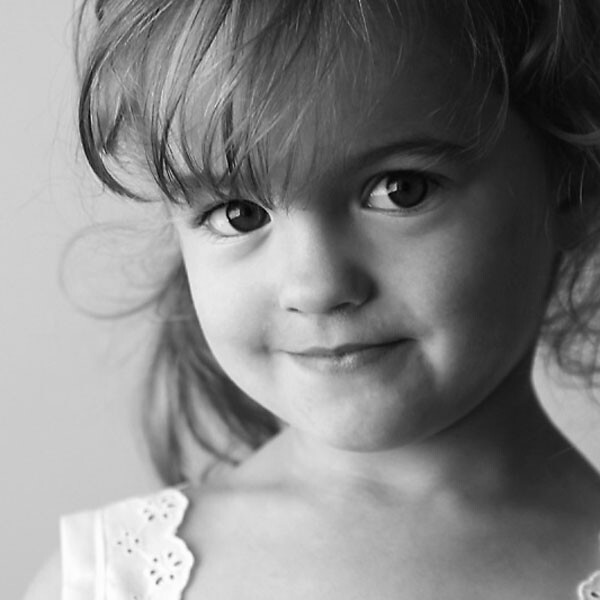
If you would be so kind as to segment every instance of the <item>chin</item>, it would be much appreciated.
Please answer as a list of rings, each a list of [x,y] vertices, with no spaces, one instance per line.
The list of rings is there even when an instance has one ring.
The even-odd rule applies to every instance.
[[[431,425],[427,428],[422,418],[418,418],[415,414],[410,415],[397,414],[391,415],[385,411],[379,414],[374,414],[372,410],[361,414],[330,416],[326,417],[322,414],[318,422],[293,419],[290,425],[330,447],[351,452],[361,452],[366,453],[387,451],[414,443],[431,433],[436,428]],[[318,418],[316,414],[312,414],[313,419]]]

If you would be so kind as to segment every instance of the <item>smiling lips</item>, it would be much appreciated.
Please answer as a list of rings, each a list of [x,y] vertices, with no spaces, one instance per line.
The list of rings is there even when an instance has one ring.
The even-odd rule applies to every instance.
[[[345,344],[333,348],[319,347],[309,347],[297,352],[287,352],[295,361],[303,366],[319,372],[330,373],[346,373],[354,371],[383,359],[400,346],[404,345],[407,340],[402,339],[378,344]]]

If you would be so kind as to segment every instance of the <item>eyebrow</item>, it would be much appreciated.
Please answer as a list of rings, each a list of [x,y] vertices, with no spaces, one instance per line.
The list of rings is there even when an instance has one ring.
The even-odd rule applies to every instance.
[[[418,136],[410,138],[394,141],[368,149],[363,152],[349,155],[346,159],[347,163],[358,167],[367,163],[373,163],[392,155],[415,155],[421,158],[438,161],[473,160],[477,155],[474,145],[467,145],[447,140],[426,136]]]
[[[473,144],[468,145],[425,135],[420,135],[399,140],[395,140],[354,153],[350,152],[344,157],[342,170],[360,171],[367,165],[373,164],[391,156],[408,155],[435,162],[472,161],[478,156],[477,147]],[[180,181],[185,189],[191,192],[197,191],[202,189],[197,179],[192,175],[188,174],[180,177]],[[195,197],[194,204],[199,205],[210,204],[211,200],[200,195]]]

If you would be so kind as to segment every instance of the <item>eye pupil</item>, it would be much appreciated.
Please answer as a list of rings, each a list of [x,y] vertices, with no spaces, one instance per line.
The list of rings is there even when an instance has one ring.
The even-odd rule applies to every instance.
[[[240,232],[249,232],[259,228],[267,222],[268,218],[266,211],[256,204],[251,202],[241,201],[232,201],[227,204],[226,211],[227,220],[233,228]]]
[[[399,176],[392,176],[388,177],[386,183],[387,193],[391,201],[401,207],[408,208],[418,205],[423,199],[427,192],[427,182],[421,177],[406,175]]]

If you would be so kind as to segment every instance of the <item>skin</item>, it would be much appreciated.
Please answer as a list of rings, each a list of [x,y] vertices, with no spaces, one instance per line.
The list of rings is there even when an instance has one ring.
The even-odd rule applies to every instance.
[[[372,89],[373,107],[366,115],[356,112],[365,91],[344,92],[325,140],[306,133],[299,141],[299,156],[324,156],[305,178],[308,164],[299,164],[287,192],[286,205],[270,210],[267,224],[251,232],[235,235],[223,208],[213,211],[202,227],[189,226],[188,214],[176,219],[195,307],[209,346],[226,372],[249,395],[303,434],[335,448],[373,452],[401,447],[434,435],[471,411],[523,363],[528,363],[543,310],[546,288],[555,252],[555,224],[549,206],[553,191],[537,135],[512,112],[496,145],[484,158],[430,156],[431,148],[386,151],[387,146],[412,144],[416,140],[466,146],[480,124],[463,115],[453,121],[440,108],[454,85],[444,74],[447,67],[435,48],[412,59],[390,80],[384,64]],[[384,193],[369,196],[368,186],[389,172],[415,171],[433,182],[418,210],[405,214]],[[310,354],[313,347],[332,352],[347,344],[378,345],[396,343],[379,358],[362,367],[344,369]],[[490,100],[484,126],[496,117],[498,106]],[[274,190],[282,185],[274,176]]]
[[[463,147],[496,122],[500,100],[491,92],[482,106],[470,104],[463,91],[473,84],[443,43],[428,37],[398,68],[379,55],[370,88],[357,87],[346,71],[336,78],[334,110],[327,119],[327,136],[319,135],[319,113],[298,137],[297,158],[288,187],[283,186],[284,165],[272,165],[273,207],[256,230],[237,235],[223,207],[212,211],[199,228],[187,213],[174,215],[198,317],[213,353],[235,383],[290,427],[220,481],[214,504],[207,498],[190,518],[190,535],[201,553],[214,555],[213,569],[205,567],[195,589],[223,598],[242,593],[225,575],[232,569],[262,595],[335,598],[366,597],[376,589],[378,598],[396,598],[407,592],[433,598],[442,584],[448,598],[495,597],[565,598],[595,565],[600,493],[595,474],[554,429],[539,406],[530,381],[531,364],[556,252],[569,227],[554,211],[556,188],[544,147],[533,128],[511,109],[496,141],[486,153],[433,153],[431,143]],[[416,171],[432,182],[416,211],[403,213],[379,185],[386,173]],[[345,344],[391,344],[364,362],[355,356],[336,361],[326,354]],[[307,589],[305,581],[332,582],[337,592]],[[240,542],[233,551],[229,543],[228,527]],[[373,565],[384,549],[389,560]],[[433,565],[423,577],[422,564]]]
[[[237,468],[219,473],[212,488],[189,492],[195,503],[184,531],[191,546],[208,560],[189,588],[201,598],[365,598],[436,597],[442,588],[446,599],[527,597],[564,599],[595,565],[600,493],[596,475],[555,430],[540,408],[530,381],[531,364],[556,249],[567,228],[552,208],[556,191],[543,147],[534,130],[512,110],[489,153],[431,154],[442,143],[461,147],[496,120],[500,100],[491,93],[479,112],[466,101],[458,111],[446,101],[470,83],[442,44],[429,40],[396,69],[380,59],[370,90],[360,89],[342,76],[336,80],[336,111],[327,121],[327,136],[315,136],[318,127],[305,127],[298,139],[298,158],[283,200],[283,165],[273,165],[274,208],[265,213],[257,229],[241,234],[232,227],[225,208],[213,209],[198,227],[198,215],[174,213],[197,315],[214,355],[235,383],[289,425],[283,432]],[[416,171],[433,181],[417,211],[402,212],[379,185],[385,174]],[[336,359],[331,356],[345,344],[365,344],[372,350]],[[198,195],[199,206],[212,200]]]
[[[458,94],[472,83],[445,46],[429,36],[398,68],[381,54],[369,89],[358,88],[348,73],[360,71],[360,58],[347,55],[358,66],[337,76],[333,96],[322,95],[321,111],[334,103],[335,108],[318,127],[318,113],[298,138],[298,159],[283,198],[284,165],[272,165],[275,207],[260,228],[238,236],[223,208],[215,209],[199,228],[197,214],[173,212],[198,317],[209,345],[227,374],[248,394],[289,426],[235,469],[218,468],[207,486],[186,489],[192,503],[180,533],[200,561],[185,595],[191,598],[321,600],[442,598],[446,600],[499,599],[563,600],[574,597],[575,587],[597,567],[597,533],[600,520],[600,488],[597,475],[551,425],[538,404],[530,379],[531,363],[556,251],[569,228],[553,210],[556,190],[543,147],[534,130],[512,110],[489,153],[432,153],[441,143],[464,147],[496,120],[500,100],[491,93],[482,107]],[[432,180],[418,211],[403,213],[378,184],[387,173],[423,172],[424,180],[410,179],[415,187]],[[58,597],[58,568],[55,563],[42,573],[27,599]],[[336,359],[330,355],[343,344],[381,345],[388,346]],[[213,200],[198,194],[199,209]]]

